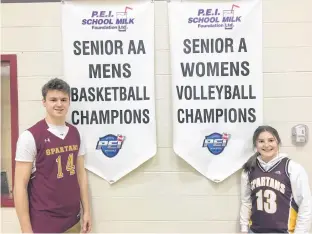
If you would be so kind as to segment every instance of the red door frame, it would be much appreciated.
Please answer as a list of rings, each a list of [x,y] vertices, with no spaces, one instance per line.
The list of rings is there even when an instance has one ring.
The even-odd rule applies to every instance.
[[[5,55],[1,54],[1,62],[8,62],[10,65],[10,95],[11,117],[11,148],[12,156],[11,154],[12,164],[12,190],[14,186],[14,180],[15,162],[14,157],[16,149],[16,145],[18,137],[19,132],[18,125],[18,93],[17,72],[17,58],[16,54],[7,54]],[[1,207],[14,207],[14,202],[12,198],[4,196],[1,196]]]

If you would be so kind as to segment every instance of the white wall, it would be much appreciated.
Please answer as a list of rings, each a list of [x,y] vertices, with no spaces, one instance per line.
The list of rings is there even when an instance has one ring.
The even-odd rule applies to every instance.
[[[220,184],[215,184],[207,180],[174,154],[172,148],[170,116],[170,65],[168,35],[167,1],[155,1],[156,76],[158,152],[156,156],[113,186],[109,186],[104,180],[90,173],[89,177],[92,199],[94,232],[172,232],[181,233],[220,232],[238,232],[239,191],[239,172]],[[303,148],[292,146],[290,139],[290,128],[298,123],[306,123],[312,131],[312,21],[311,14],[312,0],[263,0],[264,80],[264,106],[265,122],[274,126],[279,130],[283,143],[283,150],[290,153],[290,157],[303,164],[310,176],[312,186],[312,168],[311,164],[312,140]],[[40,87],[52,76],[62,76],[62,67],[60,3],[27,4],[1,4],[2,35],[1,40],[2,53],[18,53],[19,115],[19,124],[20,132],[33,124],[45,114],[40,102]],[[13,208],[2,208],[1,232],[19,232],[18,220]]]

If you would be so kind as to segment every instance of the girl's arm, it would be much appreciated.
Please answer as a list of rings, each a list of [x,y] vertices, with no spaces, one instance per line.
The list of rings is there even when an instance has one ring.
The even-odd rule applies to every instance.
[[[250,186],[247,173],[243,171],[241,177],[241,198],[240,217],[240,222],[241,232],[246,233],[249,231],[249,222],[251,210],[251,204],[250,191]]]
[[[289,168],[288,168],[292,189],[293,196],[295,201],[298,206],[298,210],[295,229],[293,233],[308,233],[310,229],[311,225],[311,217],[312,213],[311,211],[312,207],[311,198],[311,194],[308,177],[306,171],[302,166],[295,162],[291,160],[289,163]]]

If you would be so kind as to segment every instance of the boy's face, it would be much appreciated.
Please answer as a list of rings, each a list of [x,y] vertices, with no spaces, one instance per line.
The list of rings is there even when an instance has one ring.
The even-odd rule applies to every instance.
[[[61,91],[55,90],[49,90],[47,93],[46,98],[47,99],[43,100],[43,104],[46,109],[48,115],[52,118],[64,118],[65,120],[66,114],[67,114],[70,102],[69,99],[69,95]]]

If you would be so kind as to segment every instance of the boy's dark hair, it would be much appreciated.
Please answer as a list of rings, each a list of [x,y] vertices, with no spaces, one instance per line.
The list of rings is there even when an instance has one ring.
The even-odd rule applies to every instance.
[[[68,83],[63,80],[58,78],[54,78],[47,82],[42,88],[42,96],[45,101],[46,97],[46,96],[49,90],[56,90],[61,91],[69,95],[70,95],[70,87]]]
[[[276,129],[270,126],[264,125],[265,126],[260,126],[255,130],[252,141],[253,142],[253,146],[255,149],[257,141],[257,140],[260,134],[265,131],[271,133],[276,139],[279,146],[281,144],[281,140],[279,135]],[[247,162],[243,165],[243,170],[247,172],[251,172],[255,168],[257,160],[257,157],[260,155],[257,151],[255,154],[251,156]]]

